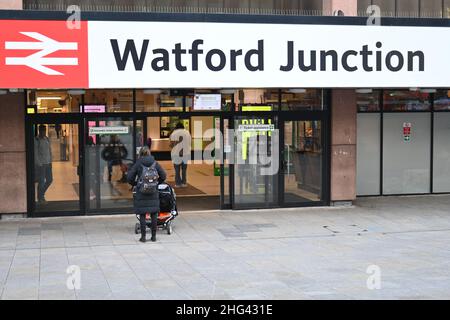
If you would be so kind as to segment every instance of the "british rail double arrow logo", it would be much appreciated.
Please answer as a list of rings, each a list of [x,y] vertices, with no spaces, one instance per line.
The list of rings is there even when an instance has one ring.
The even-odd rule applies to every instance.
[[[5,64],[7,65],[26,66],[49,76],[64,75],[63,73],[49,67],[50,66],[78,66],[78,58],[70,57],[46,57],[49,55],[62,50],[78,50],[78,43],[74,42],[59,42],[44,35],[38,32],[20,32],[21,34],[38,41],[5,41],[5,50],[40,50],[25,57],[5,57]]]

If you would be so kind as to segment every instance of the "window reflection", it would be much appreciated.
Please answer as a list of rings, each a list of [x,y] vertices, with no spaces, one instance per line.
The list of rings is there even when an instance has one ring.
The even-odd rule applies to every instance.
[[[420,91],[400,90],[385,90],[384,93],[384,111],[429,111],[431,106],[429,99],[429,93],[425,93]]]
[[[357,110],[360,112],[375,111],[379,111],[380,109],[379,92],[380,91],[374,90],[373,91],[365,93],[357,93]]]
[[[322,160],[321,121],[286,121],[284,125],[284,160],[286,169],[284,173],[285,187],[285,202],[288,203],[316,201],[321,201],[322,182],[321,169]]]
[[[132,193],[126,179],[126,174],[129,167],[134,162],[133,137],[133,121],[129,120],[125,120],[121,117],[111,118],[102,118],[102,120],[90,121],[86,134],[87,138],[84,157],[85,161],[86,179],[86,199],[89,199],[88,206],[89,210],[95,210],[103,208],[110,208],[129,207],[132,203]],[[110,131],[107,133],[102,133],[101,129],[107,127]]]
[[[133,112],[133,90],[86,90],[84,101],[85,105],[105,105],[105,112]]]
[[[437,90],[437,91],[434,96],[434,110],[450,110],[450,90]]]
[[[317,89],[285,89],[282,91],[281,110],[324,110],[324,103],[323,90]]]
[[[29,90],[27,95],[28,101],[28,105],[36,106],[36,113],[76,113],[80,112],[81,96],[77,90],[72,92],[71,90],[64,91],[57,90],[59,91],[53,90],[50,91],[46,90]]]
[[[170,95],[170,90],[164,90],[166,91],[150,89],[146,90],[136,90],[136,112],[183,112],[183,96],[179,95],[174,96]]]
[[[278,101],[278,90],[274,89],[245,89],[237,91],[235,95],[235,100],[236,110],[247,111],[273,111],[277,109]]]

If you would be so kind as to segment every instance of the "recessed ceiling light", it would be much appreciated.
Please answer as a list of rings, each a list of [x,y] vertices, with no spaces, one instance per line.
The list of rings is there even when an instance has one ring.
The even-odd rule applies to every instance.
[[[37,97],[37,100],[62,100],[62,98],[61,97],[53,96],[40,96],[42,97]]]
[[[221,92],[219,93],[224,94],[234,94],[236,90],[232,89],[224,89],[219,91]]]
[[[437,90],[435,89],[421,89],[420,91],[423,93],[436,93]]]
[[[155,89],[147,89],[142,91],[144,92],[142,93],[150,95],[151,94],[161,94],[161,90]]]
[[[305,93],[306,91],[306,89],[300,88],[292,88],[288,90],[289,92],[294,93]]]
[[[86,91],[82,89],[75,89],[71,90],[68,90],[67,93],[73,95],[81,95],[85,94]]]
[[[373,91],[373,90],[369,88],[362,88],[360,89],[356,89],[355,92],[358,93],[366,94],[374,92]]]

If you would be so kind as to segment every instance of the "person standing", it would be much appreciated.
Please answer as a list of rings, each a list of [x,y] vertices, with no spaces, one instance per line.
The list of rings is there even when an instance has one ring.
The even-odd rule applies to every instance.
[[[170,136],[170,146],[172,147],[171,156],[172,161],[174,165],[175,173],[175,187],[187,187],[187,169],[188,159],[190,158],[191,150],[191,137],[189,132],[185,129],[183,124],[179,122]]]
[[[55,124],[55,130],[57,135],[57,139],[59,139],[61,135],[61,132],[62,128],[61,124],[57,124],[59,123]]]
[[[113,168],[115,166],[122,166],[122,160],[126,159],[128,155],[128,151],[122,143],[117,135],[111,135],[109,145],[105,147],[101,154],[103,159],[107,162],[108,172],[108,182],[111,182],[112,178]]]
[[[143,192],[142,183],[146,175],[148,176],[157,175],[157,184],[164,182],[166,179],[166,173],[160,165],[150,153],[150,149],[146,146],[141,148],[138,159],[128,172],[127,177],[128,183],[133,186],[134,209],[135,213],[139,215],[141,228],[141,237],[139,241],[146,242],[146,215],[148,212],[151,216],[151,233],[152,231],[151,241],[156,241],[157,220],[160,209],[159,195],[157,187],[151,191]],[[142,174],[145,169],[145,175]]]
[[[50,140],[47,136],[47,130],[45,125],[40,125],[38,128],[38,135],[35,139],[34,145],[35,165],[35,173],[37,178],[38,186],[38,203],[46,203],[45,194],[48,189],[53,182],[52,169],[52,153]]]
[[[146,147],[147,145],[150,150],[151,150],[152,144],[152,138],[150,137],[149,136],[146,142]]]

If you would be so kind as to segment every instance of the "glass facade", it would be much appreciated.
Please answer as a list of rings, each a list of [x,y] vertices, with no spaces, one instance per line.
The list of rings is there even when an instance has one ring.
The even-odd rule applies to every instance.
[[[430,93],[424,93],[418,90],[417,91],[403,90],[384,90],[383,93],[383,111],[431,111]]]
[[[450,110],[450,90],[437,90],[435,94],[434,95],[434,110],[437,111],[441,111]]]
[[[357,113],[357,154],[356,183],[357,195],[375,195],[380,194],[380,175],[381,171],[380,166],[381,143],[380,129],[381,125],[380,121],[381,115],[378,113]]]
[[[324,93],[322,90],[312,89],[289,89],[287,90],[282,90],[281,99],[281,110],[304,111],[323,110],[326,104]]]
[[[383,194],[387,195],[392,194],[418,194],[430,192],[430,168],[431,124],[431,113],[384,113],[383,119]],[[409,140],[404,133],[407,125],[410,130]]]
[[[279,142],[274,140],[274,130],[263,129],[255,131],[245,131],[241,129],[244,125],[251,126],[255,126],[266,124],[276,124],[273,118],[249,115],[236,117],[234,125],[238,133],[235,137],[235,143],[236,149],[234,163],[235,199],[235,203],[238,208],[245,208],[247,205],[263,207],[270,207],[275,205],[278,197],[278,183],[277,176],[278,170],[272,174],[261,174],[262,170],[268,166],[262,159],[266,155],[270,158],[279,156],[277,155],[272,155],[270,145]],[[278,129],[275,125],[273,129]]]
[[[448,89],[425,89],[412,91],[408,90],[382,90],[381,94],[367,93],[358,93],[357,138],[357,195],[421,194],[428,193],[450,192],[448,181],[450,181],[450,147],[448,143],[450,120],[448,114],[450,98]]]
[[[103,113],[124,112],[133,112],[133,90],[95,90],[86,90],[84,97],[84,107],[83,111],[86,113],[91,112]]]
[[[433,192],[450,192],[450,117],[450,113],[444,112],[434,112],[433,144]]]
[[[29,189],[33,203],[32,212],[43,215],[63,211],[92,213],[105,212],[128,212],[133,203],[132,192],[126,180],[126,174],[143,146],[149,146],[153,155],[168,173],[168,183],[175,185],[177,169],[172,162],[170,137],[177,125],[182,124],[191,136],[191,160],[187,163],[187,184],[177,192],[182,210],[230,208],[251,208],[327,204],[328,195],[325,168],[327,144],[328,91],[320,89],[235,89],[107,90],[27,90],[27,111],[31,109],[39,112],[27,112],[28,141],[34,146],[30,159],[37,162],[29,167],[35,183]],[[41,157],[52,157],[41,166]],[[43,130],[42,139],[38,140],[40,126]]]
[[[380,111],[380,96],[379,98],[380,91],[378,90],[370,90],[369,92],[365,93],[358,93],[358,91],[356,95],[357,99],[357,110],[360,112],[368,112],[373,111],[375,112]]]
[[[320,201],[322,190],[322,166],[323,160],[322,125],[322,121],[286,121],[284,124],[284,159],[285,163],[284,184],[284,199],[285,203]]]
[[[133,121],[109,117],[98,120],[88,121],[88,126],[85,133],[87,139],[84,153],[86,178],[86,199],[89,199],[88,204],[88,210],[95,210],[107,208],[131,207],[132,203],[132,194],[129,186],[126,180],[126,175],[128,168],[135,160],[135,156],[133,150]],[[108,133],[101,132],[107,127]]]
[[[77,90],[31,90],[27,92],[27,103],[29,107],[27,110],[28,113],[76,113],[80,112],[80,106],[82,103],[81,99],[81,95],[83,91]]]
[[[77,124],[56,122],[52,123],[46,123],[41,122],[32,124],[33,134],[32,140],[33,152],[33,166],[31,166],[34,178],[33,185],[33,205],[36,212],[44,211],[48,211],[56,213],[63,211],[76,211],[80,209],[79,199],[80,201],[79,160],[79,127]]]

